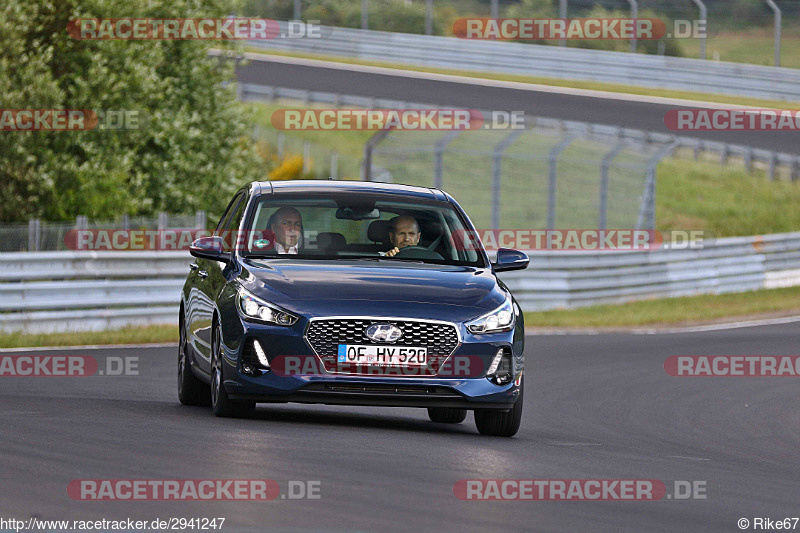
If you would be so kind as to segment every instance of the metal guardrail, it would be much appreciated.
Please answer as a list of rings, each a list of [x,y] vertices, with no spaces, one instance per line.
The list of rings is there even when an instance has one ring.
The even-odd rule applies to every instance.
[[[737,292],[800,285],[800,232],[762,236],[727,238],[694,250],[666,249],[630,252],[531,251],[531,265],[528,270],[503,274],[502,278],[513,292],[523,308],[528,311],[578,307],[643,299]]]
[[[796,69],[639,54],[539,45],[511,42],[479,41],[449,37],[396,33],[323,26],[321,33],[325,38],[279,39],[248,41],[248,45],[264,49],[314,53],[413,65],[516,74],[564,79],[594,81],[668,89],[684,90],[689,86],[693,91],[792,101],[797,100],[800,83],[800,69]],[[281,33],[287,33],[287,22],[281,22]]]
[[[526,311],[576,307],[662,297],[735,292],[800,285],[800,232],[784,234],[721,239],[699,250],[665,249],[643,252],[588,252],[530,251],[531,265],[526,271],[504,273],[502,277]],[[23,330],[37,332],[104,329],[132,325],[161,323],[176,324],[180,293],[191,259],[186,252],[43,252],[0,254],[0,331]]]
[[[187,252],[68,252],[0,253],[0,331],[53,332],[112,329],[132,325],[177,323],[177,312],[181,289],[188,273],[188,265],[191,259]]]

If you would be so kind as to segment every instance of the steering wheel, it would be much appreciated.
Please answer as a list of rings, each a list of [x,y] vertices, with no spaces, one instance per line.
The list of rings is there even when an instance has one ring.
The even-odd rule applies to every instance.
[[[394,257],[413,259],[430,259],[443,260],[442,256],[436,252],[430,250],[426,247],[417,245],[412,245],[400,249]]]

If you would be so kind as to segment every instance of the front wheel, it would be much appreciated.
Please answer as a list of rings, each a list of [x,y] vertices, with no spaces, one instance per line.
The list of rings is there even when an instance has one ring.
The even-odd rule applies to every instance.
[[[520,386],[520,393],[512,409],[506,412],[484,409],[476,409],[474,412],[475,423],[480,434],[485,435],[492,436],[513,437],[520,429],[523,405],[524,379]]]
[[[435,408],[429,408],[427,409],[430,420],[437,423],[450,423],[454,424],[463,422],[466,418],[467,414],[467,410],[465,409],[439,407]]]
[[[194,374],[190,366],[191,364],[188,357],[188,345],[183,311],[181,309],[181,315],[179,319],[179,336],[178,359],[178,397],[181,404],[188,405],[201,405],[207,394],[207,386],[198,379]]]
[[[217,325],[212,340],[212,369],[211,392],[211,402],[212,412],[215,416],[222,417],[249,417],[255,410],[255,402],[237,402],[230,400],[223,384],[222,361],[223,358],[221,338],[221,328]]]

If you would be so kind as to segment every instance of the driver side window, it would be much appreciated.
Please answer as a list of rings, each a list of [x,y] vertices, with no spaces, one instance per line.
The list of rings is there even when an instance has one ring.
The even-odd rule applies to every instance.
[[[239,214],[239,219],[241,219],[240,210],[239,208],[245,195],[245,192],[239,192],[231,201],[220,219],[214,234],[219,235],[231,228],[231,220],[234,214]],[[244,207],[242,204],[241,211],[243,211]]]

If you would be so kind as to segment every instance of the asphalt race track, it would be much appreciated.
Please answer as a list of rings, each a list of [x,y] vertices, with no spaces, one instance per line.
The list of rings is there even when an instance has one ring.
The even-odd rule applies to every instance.
[[[528,370],[523,427],[515,439],[481,437],[474,428],[471,414],[464,423],[454,426],[430,423],[423,410],[289,405],[259,406],[254,420],[213,418],[208,408],[180,406],[176,397],[176,349],[169,347],[78,349],[32,352],[36,354],[91,354],[104,369],[108,357],[138,357],[139,375],[119,377],[1,377],[0,412],[2,423],[0,484],[4,487],[0,516],[65,520],[226,517],[224,530],[407,531],[738,531],[737,519],[799,517],[800,513],[800,416],[797,378],[685,378],[668,376],[662,366],[669,355],[798,355],[799,323],[698,333],[530,336],[527,341]],[[68,496],[67,485],[75,479],[273,479],[285,493],[289,480],[320,481],[320,499],[258,502],[75,501]],[[645,501],[486,502],[457,500],[452,490],[456,480],[469,479],[654,479],[664,481],[670,494],[675,480],[706,481],[706,499]]]
[[[796,154],[800,145],[798,133],[790,131],[715,131],[673,132],[664,125],[664,115],[669,110],[689,106],[632,101],[630,95],[619,95],[621,99],[610,99],[568,94],[426,79],[421,78],[290,63],[285,58],[275,61],[267,56],[266,60],[251,61],[245,66],[238,66],[237,77],[240,82],[398,100],[464,108],[512,111],[524,111],[526,115],[547,117],[619,126],[653,132],[686,136]]]

